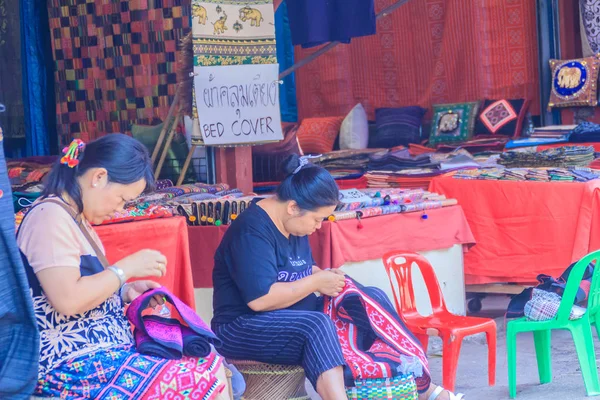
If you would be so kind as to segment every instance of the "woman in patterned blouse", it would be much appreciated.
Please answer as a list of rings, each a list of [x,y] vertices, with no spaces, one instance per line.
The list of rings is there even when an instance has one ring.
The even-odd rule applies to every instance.
[[[128,136],[117,134],[105,136],[86,145],[75,140],[49,174],[43,198],[30,209],[20,227],[17,240],[28,275],[40,337],[40,360],[36,396],[70,399],[157,399],[172,398],[225,399],[228,392],[220,356],[214,352],[205,358],[184,357],[179,360],[168,360],[136,353],[129,323],[123,313],[124,306],[146,291],[160,285],[150,280],[140,280],[130,284],[124,283],[131,278],[161,277],[165,274],[167,263],[165,256],[155,250],[141,250],[105,268],[102,244],[91,226],[107,219],[113,213],[122,209],[125,203],[136,198],[154,182],[149,156],[143,145]],[[152,299],[151,306],[157,306],[163,299]]]

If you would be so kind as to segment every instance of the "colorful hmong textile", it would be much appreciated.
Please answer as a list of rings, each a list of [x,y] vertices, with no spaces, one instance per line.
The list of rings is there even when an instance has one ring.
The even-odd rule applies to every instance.
[[[218,346],[221,342],[210,329],[194,311],[165,288],[161,287],[147,292],[140,296],[132,302],[127,311],[128,320],[135,326],[135,335],[137,350],[141,353],[149,355],[158,355],[164,358],[177,359],[181,358],[183,354],[190,356],[205,357],[211,353],[211,344]],[[172,314],[176,312],[182,320],[151,315],[143,316],[141,312],[148,308],[149,304],[154,295],[160,295],[165,301],[173,306]]]
[[[78,268],[82,276],[89,276],[103,272],[104,268],[99,257],[80,229],[92,230],[91,226],[79,227],[60,205],[42,202],[31,207],[19,231],[18,242],[28,279],[33,302],[33,309],[40,334],[38,383],[34,394],[45,397],[58,397],[69,400],[84,399],[118,400],[135,399],[149,400],[194,398],[206,400],[213,399],[225,386],[215,376],[222,359],[214,352],[203,358],[192,358],[184,357],[180,360],[170,360],[145,356],[132,350],[133,340],[130,327],[123,311],[123,301],[117,292],[94,309],[72,316],[63,315],[54,308],[46,296],[36,276],[37,271],[51,267],[54,260],[60,260],[61,266]],[[99,241],[96,235],[89,232],[93,240]],[[44,258],[51,252],[54,258]],[[38,240],[42,235],[45,242]]]
[[[58,129],[61,145],[67,145],[73,137],[78,136],[85,141],[113,132],[129,132],[131,124],[152,125],[155,119],[165,119],[174,96],[177,80],[176,54],[179,43],[190,26],[190,6],[178,0],[148,1],[118,0],[105,1],[94,0],[50,0],[48,4],[49,23],[55,63]]]
[[[226,65],[259,64],[277,64],[276,55],[273,0],[192,0],[192,18],[194,65],[199,66]]]
[[[220,382],[215,375],[222,361],[221,357],[214,353],[205,358],[184,357],[179,360],[169,360],[139,354],[127,348],[121,348],[97,352],[70,359],[48,373],[40,379],[35,394],[70,399],[125,400],[131,399],[146,400],[179,399],[193,399],[211,400],[224,389],[224,382]]]
[[[102,225],[121,223],[151,219],[172,217],[173,213],[170,209],[161,205],[148,203],[138,203],[131,205],[127,205],[123,211],[117,212],[112,215],[111,218],[103,222]]]
[[[324,312],[331,317],[335,324],[346,363],[345,376],[351,374],[353,381],[368,379],[380,379],[391,378],[412,373],[416,378],[417,385],[419,390],[426,390],[430,384],[429,370],[426,355],[419,342],[403,323],[391,305],[382,304],[373,298],[369,293],[370,289],[361,285],[350,278],[346,278],[345,287],[338,297],[334,298],[325,295],[324,302]],[[365,321],[368,322],[370,329],[365,329]]]

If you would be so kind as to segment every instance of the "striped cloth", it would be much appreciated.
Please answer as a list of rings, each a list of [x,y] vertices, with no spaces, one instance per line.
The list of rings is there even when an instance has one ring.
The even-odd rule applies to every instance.
[[[0,338],[7,339],[0,348],[0,399],[27,399],[34,389],[37,377],[39,352],[39,338],[34,317],[32,303],[26,276],[17,245],[15,239],[15,224],[12,201],[11,189],[9,184],[2,142],[3,136],[0,128],[0,266],[0,292],[3,298],[0,304]]]

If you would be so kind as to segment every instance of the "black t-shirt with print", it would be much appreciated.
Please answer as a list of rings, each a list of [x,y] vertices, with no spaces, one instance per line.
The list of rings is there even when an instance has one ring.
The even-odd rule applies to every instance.
[[[214,258],[213,282],[214,291],[213,298],[214,317],[212,323],[228,323],[242,315],[255,313],[246,304],[267,294],[274,283],[295,281],[312,274],[313,259],[308,237],[298,237],[290,235],[288,239],[280,232],[269,216],[260,206],[254,202],[230,226],[224,236]],[[316,311],[317,297],[312,294],[287,309]]]

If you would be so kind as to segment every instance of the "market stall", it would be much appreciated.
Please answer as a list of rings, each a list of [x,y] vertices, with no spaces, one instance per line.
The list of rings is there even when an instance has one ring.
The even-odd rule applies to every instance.
[[[465,277],[467,285],[511,282],[516,283],[533,283],[538,274],[544,273],[553,276],[559,276],[568,265],[593,250],[600,248],[600,236],[598,229],[600,190],[600,180],[592,180],[585,182],[551,182],[491,180],[468,180],[449,177],[438,177],[431,182],[430,189],[457,199],[462,207],[477,244],[465,257]]]
[[[360,220],[354,219],[332,222],[324,222],[322,228],[313,234],[310,239],[314,257],[321,268],[340,268],[363,284],[380,287],[391,297],[391,288],[380,257],[387,251],[404,250],[420,252],[431,262],[440,281],[444,295],[450,309],[457,314],[465,314],[465,298],[463,274],[463,252],[469,249],[475,241],[460,205],[421,212],[386,215]],[[188,228],[197,311],[206,321],[212,317],[212,278],[213,256],[228,226],[192,226]],[[416,274],[417,282],[418,309],[426,314],[430,308],[420,276]]]

